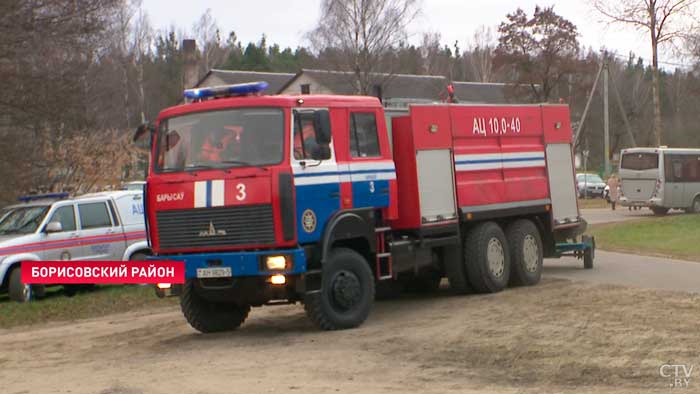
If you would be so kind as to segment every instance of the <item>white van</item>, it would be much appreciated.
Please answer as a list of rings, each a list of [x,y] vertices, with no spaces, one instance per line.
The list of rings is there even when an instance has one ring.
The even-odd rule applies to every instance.
[[[12,300],[23,302],[43,293],[43,286],[29,286],[21,283],[20,261],[59,260],[145,260],[151,252],[146,239],[143,209],[142,191],[114,191],[89,194],[70,199],[66,193],[28,196],[20,198],[22,203],[7,207],[0,211],[0,293],[7,292]],[[64,288],[69,295],[75,288],[68,286]]]
[[[666,214],[672,208],[682,209],[694,213],[700,213],[700,149],[684,149],[662,147],[658,148],[633,148],[621,150],[621,156],[619,174],[621,183],[619,203],[624,206],[639,206],[648,207],[658,215]]]

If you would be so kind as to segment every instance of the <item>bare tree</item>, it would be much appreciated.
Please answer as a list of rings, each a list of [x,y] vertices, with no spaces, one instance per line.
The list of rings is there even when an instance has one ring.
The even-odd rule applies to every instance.
[[[387,54],[407,38],[406,27],[415,17],[419,9],[418,0],[323,0],[321,6],[321,15],[317,27],[308,34],[309,39],[316,50],[334,53],[334,64],[336,69],[353,72],[357,94],[370,94],[375,84],[385,82],[392,73],[392,69],[381,70],[382,60]],[[377,74],[380,70],[387,73],[379,78]]]
[[[222,43],[219,27],[216,20],[212,15],[211,9],[207,9],[196,24],[192,27],[197,41],[198,46],[201,50],[200,75],[205,73],[223,63],[229,55],[232,48]]]
[[[613,23],[628,25],[638,30],[648,33],[652,51],[652,90],[654,113],[653,127],[656,145],[662,145],[662,126],[660,88],[658,65],[658,53],[659,47],[668,44],[672,45],[679,39],[683,37],[690,31],[689,22],[693,19],[697,1],[693,0],[592,0],[594,8],[608,20]]]
[[[468,50],[464,54],[465,61],[467,62],[473,76],[479,82],[492,82],[494,75],[494,69],[493,64],[494,52],[497,41],[492,28],[482,25],[475,31],[472,39],[469,44]]]

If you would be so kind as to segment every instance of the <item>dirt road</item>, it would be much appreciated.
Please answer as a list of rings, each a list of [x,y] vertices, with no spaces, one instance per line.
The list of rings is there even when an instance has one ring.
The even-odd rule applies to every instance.
[[[90,393],[115,394],[164,393],[269,393],[280,392],[321,393],[337,392],[346,393],[594,393],[669,392],[669,379],[659,377],[659,367],[666,363],[698,364],[700,309],[700,295],[644,290],[549,279],[537,287],[513,289],[494,295],[451,296],[444,290],[435,295],[409,297],[378,303],[366,324],[357,329],[337,332],[319,332],[308,322],[300,306],[269,307],[254,309],[248,322],[237,332],[212,335],[197,334],[185,323],[178,310],[171,307],[138,314],[124,314],[49,327],[0,331],[0,393]],[[700,388],[700,382],[691,381],[691,392]]]

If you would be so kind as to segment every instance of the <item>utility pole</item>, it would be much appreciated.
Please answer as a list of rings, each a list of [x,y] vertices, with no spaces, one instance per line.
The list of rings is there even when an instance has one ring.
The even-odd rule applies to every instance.
[[[609,123],[609,68],[607,55],[605,56],[604,63],[603,85],[604,125],[604,173],[605,177],[608,177],[610,173],[610,146]]]

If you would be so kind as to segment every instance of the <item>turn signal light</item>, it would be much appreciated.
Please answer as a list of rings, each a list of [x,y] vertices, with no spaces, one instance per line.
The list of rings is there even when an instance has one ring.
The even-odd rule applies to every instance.
[[[283,285],[286,283],[286,279],[284,275],[278,274],[270,277],[270,283],[272,283],[274,285]]]

